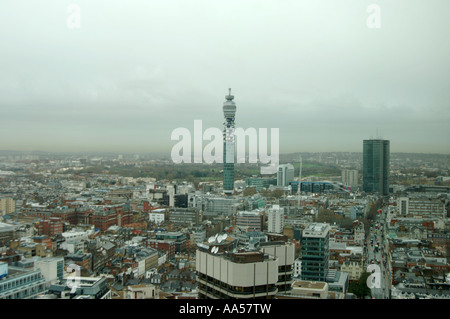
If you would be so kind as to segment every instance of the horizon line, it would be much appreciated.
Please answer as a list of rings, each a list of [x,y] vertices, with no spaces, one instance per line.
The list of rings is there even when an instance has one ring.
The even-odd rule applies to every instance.
[[[164,154],[170,155],[172,153],[169,151],[145,151],[147,152],[139,151],[122,151],[114,150],[106,151],[108,150],[100,151],[102,150],[94,151],[83,150],[75,151],[59,151],[37,150],[16,150],[0,149],[0,153],[4,152],[8,152],[29,153],[40,153],[61,154],[65,153],[74,154],[86,153],[101,154],[116,154],[120,155],[127,154]],[[286,155],[306,153],[363,153],[362,149],[361,151],[312,151],[280,152],[279,156],[280,155]],[[399,151],[395,152],[390,152],[390,154],[413,154],[436,155],[443,155],[448,156],[450,153],[426,152],[421,151],[416,152],[410,151]]]

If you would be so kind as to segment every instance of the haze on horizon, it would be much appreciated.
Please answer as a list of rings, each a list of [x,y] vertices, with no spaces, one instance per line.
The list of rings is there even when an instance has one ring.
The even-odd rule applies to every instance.
[[[222,104],[230,87],[237,103],[236,126],[244,128],[280,128],[280,153],[307,152],[362,152],[362,140],[378,136],[391,140],[391,152],[432,153],[450,154],[450,41],[448,36],[450,4],[448,0],[423,1],[419,0],[315,0],[230,0],[172,0],[133,1],[117,0],[70,0],[52,1],[4,0],[0,5],[0,40],[0,150],[152,152],[169,152],[176,142],[171,140],[171,132],[180,126],[193,130],[194,120],[203,120],[203,129],[214,127],[223,128]],[[80,7],[80,28],[70,29],[67,24],[70,3]],[[380,28],[369,28],[366,21],[371,14],[367,9],[372,3],[380,7]]]

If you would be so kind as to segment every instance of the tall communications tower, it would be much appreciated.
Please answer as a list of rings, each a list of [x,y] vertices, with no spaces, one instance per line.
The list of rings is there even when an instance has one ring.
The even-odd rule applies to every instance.
[[[233,194],[234,190],[234,174],[235,132],[235,120],[236,106],[234,100],[233,102],[234,97],[231,93],[231,87],[229,90],[229,94],[225,96],[226,99],[223,105],[224,119],[225,119],[224,124],[223,138],[224,138],[224,161],[223,189],[225,194],[229,195]]]

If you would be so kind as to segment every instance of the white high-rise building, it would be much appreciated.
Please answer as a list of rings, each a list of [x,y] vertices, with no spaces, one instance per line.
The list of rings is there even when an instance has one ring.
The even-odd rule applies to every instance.
[[[294,166],[291,164],[282,164],[278,166],[277,179],[277,186],[288,186],[290,182],[294,181]]]
[[[13,213],[15,212],[15,200],[12,198],[0,198],[0,216]]]
[[[359,181],[359,177],[358,170],[354,169],[343,169],[341,173],[342,175],[342,183],[347,186],[354,187],[358,185]]]
[[[274,205],[269,209],[268,210],[268,232],[271,233],[276,233],[280,234],[283,233],[284,225],[284,210],[278,205]]]

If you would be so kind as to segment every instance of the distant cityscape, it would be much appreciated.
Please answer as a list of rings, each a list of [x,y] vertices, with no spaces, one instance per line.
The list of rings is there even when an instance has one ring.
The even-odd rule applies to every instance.
[[[278,154],[275,139],[270,160],[246,160],[250,155],[239,153],[239,141],[234,122],[237,108],[230,88],[223,105],[224,122],[223,132],[216,130],[219,141],[213,147],[223,146],[213,161],[202,162],[205,153],[194,153],[194,164],[189,157],[192,151],[182,148],[184,154],[164,154],[64,153],[0,151],[0,299],[280,299],[450,299],[450,204],[450,155],[390,153],[390,140],[375,138],[362,140],[362,153],[312,153]]]
[[[260,164],[234,164],[233,187],[227,195],[223,190],[224,164],[172,164],[169,154],[90,154],[0,151],[0,299],[181,299],[357,299],[362,298],[393,299],[450,298],[449,229],[450,155],[388,153],[388,170],[381,171],[374,152],[369,163],[367,150],[360,153],[312,153],[280,154],[280,170],[272,175],[260,175]],[[374,181],[388,179],[382,187]]]

